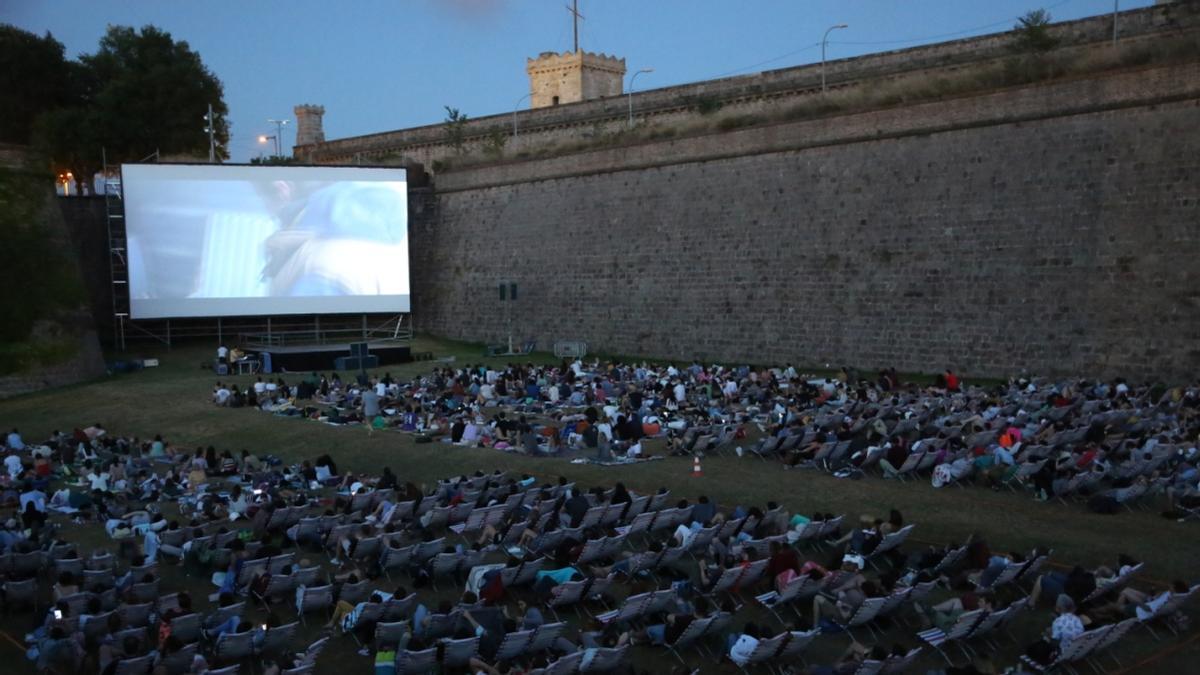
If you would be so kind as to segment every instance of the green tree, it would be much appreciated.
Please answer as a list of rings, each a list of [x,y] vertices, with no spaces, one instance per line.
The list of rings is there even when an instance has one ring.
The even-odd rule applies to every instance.
[[[46,112],[38,121],[35,138],[57,163],[87,177],[100,166],[102,147],[110,163],[136,161],[158,150],[162,153],[207,156],[209,143],[203,118],[211,103],[216,118],[215,131],[218,158],[227,158],[229,131],[222,84],[185,41],[174,41],[169,33],[149,25],[139,31],[129,27],[110,26],[94,54],[81,56],[78,84],[80,104]]]
[[[484,149],[487,154],[494,158],[499,158],[503,155],[505,147],[509,139],[509,132],[504,126],[497,126],[490,129],[484,143]]]
[[[18,144],[28,144],[32,136],[35,120],[48,111],[79,103],[80,64],[66,60],[64,46],[49,33],[42,37],[7,24],[0,24],[0,90],[6,93],[0,97],[0,141]]]
[[[461,155],[465,153],[465,149],[466,125],[469,117],[456,108],[452,108],[448,106],[443,106],[447,112],[446,122],[447,130],[447,141],[454,150],[456,154]]]
[[[285,155],[281,156],[270,155],[272,156],[255,157],[250,160],[250,164],[255,165],[291,165],[299,163],[294,157]]]
[[[1019,51],[1032,52],[1043,52],[1051,50],[1058,45],[1060,39],[1050,34],[1049,30],[1052,20],[1051,15],[1044,8],[1030,11],[1018,19],[1018,23],[1013,26],[1016,33],[1016,46]]]

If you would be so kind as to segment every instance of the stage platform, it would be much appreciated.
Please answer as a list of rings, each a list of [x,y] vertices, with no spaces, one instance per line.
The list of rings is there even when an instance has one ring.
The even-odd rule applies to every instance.
[[[342,343],[268,345],[247,346],[246,351],[253,354],[269,354],[271,372],[290,371],[326,372],[335,369],[335,360],[342,357],[351,358],[350,342]],[[379,366],[409,362],[413,360],[410,343],[406,341],[382,340],[368,341],[369,354],[377,358]],[[357,364],[352,369],[357,370]]]

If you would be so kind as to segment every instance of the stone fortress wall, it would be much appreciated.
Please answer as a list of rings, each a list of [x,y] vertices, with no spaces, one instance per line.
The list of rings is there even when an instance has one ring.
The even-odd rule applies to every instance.
[[[586,339],[593,351],[669,358],[892,367],[934,373],[948,366],[974,374],[1005,376],[1018,372],[1195,378],[1200,366],[1200,105],[1200,62],[1038,86],[946,102],[646,144],[510,165],[448,172],[437,179],[437,205],[412,222],[413,313],[419,329],[460,340],[497,340],[506,335],[504,308],[495,299],[498,281],[518,282],[520,297],[512,308],[518,341],[534,337],[543,348],[563,339]]]
[[[458,167],[437,173],[411,220],[413,313],[417,329],[457,339],[498,342],[506,336],[505,307],[495,299],[498,282],[518,282],[521,296],[511,307],[516,340],[535,338],[542,349],[563,338],[586,340],[593,352],[679,359],[894,368],[930,373],[949,366],[972,375],[1004,376],[1018,373],[1153,376],[1192,381],[1200,367],[1200,72],[1195,58],[1171,63],[1153,63],[899,106],[660,139],[525,160]],[[1195,12],[1170,5],[1125,14],[1147,30],[1196,31]],[[745,105],[766,105],[769,74],[690,87],[747,87]],[[911,50],[932,68],[953,68],[962,42]],[[614,102],[602,100],[530,112],[558,118],[566,128],[568,109],[603,111]],[[1112,24],[1092,18],[1057,29],[1099,38]],[[851,60],[884,75],[894,54]],[[975,39],[975,50],[1008,53],[999,37]],[[366,143],[366,137],[328,143]],[[431,133],[424,127],[396,135]]]
[[[627,127],[628,97],[617,95],[574,103],[517,111],[518,136],[511,138],[514,116],[511,110],[481,117],[466,109],[470,119],[464,126],[462,149],[452,146],[444,123],[319,142],[306,142],[313,135],[305,134],[293,151],[299,161],[321,164],[423,164],[427,170],[456,160],[461,150],[470,155],[483,155],[494,134],[507,136],[501,159],[518,161],[546,149],[619,132]],[[697,108],[715,104],[722,106],[713,118],[758,115],[811,101],[820,95],[821,68],[818,63],[795,67],[636,92],[633,96],[635,123],[665,128],[684,127],[702,117]],[[980,67],[1012,55],[1012,32],[1007,32],[845,59],[830,60],[825,66],[828,85],[833,90],[874,89],[892,81],[931,78]],[[1121,13],[1119,26],[1122,44],[1152,39],[1200,24],[1200,13],[1184,4],[1169,4]],[[1084,53],[1107,50],[1111,41],[1112,17],[1101,16],[1051,25],[1050,33],[1060,40],[1060,50]],[[654,80],[643,79],[640,86],[646,86]]]

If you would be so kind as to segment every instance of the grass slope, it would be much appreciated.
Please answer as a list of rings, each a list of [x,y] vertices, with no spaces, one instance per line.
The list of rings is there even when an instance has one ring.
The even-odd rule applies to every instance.
[[[214,445],[219,448],[275,454],[291,462],[328,452],[348,470],[376,472],[389,465],[401,479],[420,483],[474,470],[498,468],[534,474],[544,481],[563,475],[585,487],[623,481],[633,490],[651,491],[663,485],[679,496],[708,495],[722,506],[778,501],[794,512],[830,511],[856,517],[860,514],[884,514],[894,506],[917,525],[913,538],[923,542],[963,541],[972,531],[984,534],[994,550],[1027,550],[1038,544],[1054,547],[1056,561],[1088,565],[1114,564],[1118,553],[1126,552],[1147,561],[1147,576],[1158,582],[1180,577],[1195,582],[1200,551],[1195,523],[1180,524],[1147,511],[1100,517],[1077,505],[1036,503],[1027,496],[975,488],[934,490],[927,482],[901,483],[871,477],[861,481],[839,480],[814,471],[786,471],[755,459],[705,458],[703,477],[691,477],[691,461],[677,458],[620,468],[573,465],[561,459],[536,459],[489,450],[414,443],[409,436],[391,432],[369,433],[364,427],[334,427],[308,421],[280,418],[251,409],[218,409],[210,404],[209,393],[216,377],[198,367],[213,354],[213,347],[146,348],[139,356],[160,358],[162,367],[0,402],[0,428],[19,427],[27,440],[99,421],[116,433],[150,437],[159,432],[176,446]],[[1139,661],[1171,646],[1175,652],[1137,668],[1136,672],[1186,672],[1200,651],[1190,640],[1155,645],[1137,632],[1125,650]],[[504,364],[504,358],[482,359],[476,346],[418,337],[413,349],[456,358],[456,364],[484,362]],[[846,635],[822,637],[809,662],[828,662],[847,645]],[[109,545],[97,528],[67,527],[67,537],[87,547]],[[673,665],[662,651],[637,650],[638,664],[659,669]],[[427,362],[379,368],[401,378],[430,371],[434,364]],[[7,617],[0,626],[18,639],[29,627],[29,617]],[[367,661],[356,655],[341,640],[334,650],[367,670]],[[168,576],[167,582],[186,584],[207,595],[206,582]],[[1016,648],[1009,646],[997,665],[1012,665]],[[331,655],[320,670],[332,673],[339,658]],[[1039,628],[1050,623],[1048,614],[1037,620],[1022,623]],[[911,630],[892,631],[888,638],[906,636],[911,644]],[[552,362],[550,355],[535,355],[536,362]],[[246,385],[251,378],[234,376],[232,380]],[[12,644],[2,648],[18,661]],[[932,658],[920,665],[934,667]]]

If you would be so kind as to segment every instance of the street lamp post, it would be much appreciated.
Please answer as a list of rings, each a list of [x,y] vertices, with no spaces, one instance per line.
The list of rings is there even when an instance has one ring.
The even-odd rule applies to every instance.
[[[268,123],[275,124],[277,131],[275,137],[274,135],[276,152],[275,153],[276,157],[281,156],[281,149],[282,127],[290,122],[284,118],[284,120],[268,119]]]
[[[826,49],[829,33],[837,29],[843,29],[848,28],[848,24],[838,24],[827,29],[824,34],[821,44],[821,84],[822,92],[826,92],[826,73],[825,69],[826,57]]]
[[[207,134],[209,139],[209,163],[215,163],[216,159],[215,148],[215,118],[211,104],[208,104],[207,111],[203,118],[206,123],[204,130]]]
[[[1118,27],[1119,0],[1114,0],[1113,18],[1112,37],[1112,44],[1114,47],[1117,45]]]
[[[631,77],[627,96],[628,98],[628,124],[629,128],[633,128],[633,105],[632,96],[634,88],[634,83],[637,76],[643,73],[649,73],[653,72],[654,68],[646,68],[636,71]]]
[[[530,92],[521,97],[516,103],[512,115],[513,136],[514,142],[518,135],[517,118],[517,114],[520,108],[521,103],[532,96],[532,92]]]
[[[273,135],[260,135],[258,138],[258,142],[262,144],[268,143],[270,141],[275,141],[276,148],[278,149],[278,141],[277,136]]]

